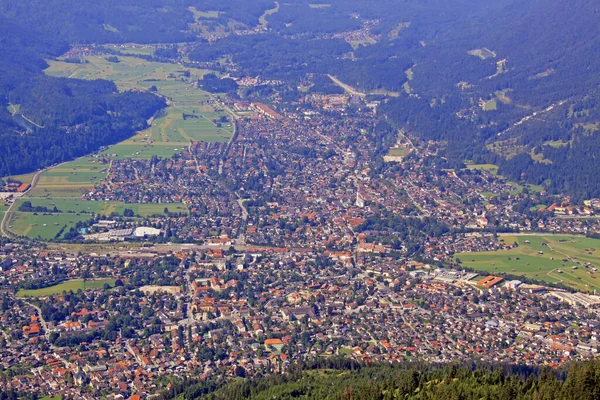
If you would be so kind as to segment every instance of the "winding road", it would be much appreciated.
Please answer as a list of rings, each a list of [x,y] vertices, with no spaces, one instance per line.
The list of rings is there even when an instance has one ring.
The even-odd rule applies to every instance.
[[[14,236],[7,227],[13,212],[13,208],[15,207],[16,201],[13,201],[8,210],[6,211],[2,220],[0,223],[0,233],[1,235],[9,238]],[[23,193],[21,197],[23,197],[29,192],[36,187],[39,180],[40,175],[45,172],[49,170],[60,166],[68,163],[69,162],[64,162],[59,164],[37,171],[34,176],[31,184],[29,188]]]

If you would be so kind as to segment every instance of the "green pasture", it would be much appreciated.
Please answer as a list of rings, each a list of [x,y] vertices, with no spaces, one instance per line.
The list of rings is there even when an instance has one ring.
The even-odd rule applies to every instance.
[[[80,288],[82,291],[103,288],[106,283],[113,288],[115,284],[115,279],[108,279],[82,280],[71,280],[52,286],[40,289],[32,290],[19,290],[16,295],[18,297],[42,297],[63,294],[61,293],[70,291],[77,292]]]
[[[507,244],[518,243],[518,247],[508,250],[460,253],[455,255],[456,259],[460,259],[463,265],[481,271],[485,271],[492,274],[505,273],[524,276],[534,279],[553,283],[560,282],[583,291],[600,289],[600,279],[596,279],[596,272],[593,268],[600,268],[600,240],[574,236],[532,235],[513,236],[507,235],[499,238]]]
[[[84,200],[77,198],[27,198],[17,200],[17,208],[25,201],[30,201],[34,207],[39,206],[44,206],[50,209],[56,207],[63,213],[98,214],[108,216],[114,213],[122,216],[125,209],[131,209],[135,215],[139,215],[143,217],[159,214],[163,214],[165,208],[168,208],[170,212],[188,212],[186,205],[182,203],[127,203],[112,201],[98,201]]]
[[[90,190],[97,184],[104,181],[109,169],[109,164],[96,157],[90,156],[82,157],[73,161],[59,165],[40,174],[37,186],[28,195],[35,197],[79,197]]]
[[[13,212],[9,224],[9,230],[15,234],[32,238],[41,238],[47,240],[54,239],[66,224],[65,233],[78,222],[89,220],[92,216],[88,214],[50,213],[35,213]]]
[[[16,181],[22,182],[23,183],[27,183],[31,184],[34,177],[35,173],[28,173],[30,174],[16,175],[10,176],[10,178]]]
[[[106,79],[114,81],[121,90],[136,89],[148,90],[155,85],[158,93],[168,99],[169,105],[164,115],[154,120],[150,128],[119,144],[110,147],[102,154],[117,158],[136,158],[147,159],[153,156],[168,157],[181,151],[191,141],[227,142],[233,133],[231,122],[218,124],[221,117],[227,116],[224,110],[220,110],[215,107],[212,95],[194,87],[191,83],[204,75],[206,71],[198,69],[189,69],[173,64],[151,62],[132,57],[119,56],[121,63],[110,63],[103,57],[87,57],[88,64],[72,64],[51,61],[46,73],[57,76],[67,76],[86,79]],[[189,78],[184,75],[185,71],[189,72]],[[193,117],[184,119],[185,114]]]
[[[106,79],[114,82],[120,90],[141,89],[144,83],[158,86],[157,83],[179,80],[183,80],[186,85],[190,78],[201,78],[207,71],[193,68],[189,69],[176,64],[162,63],[143,60],[136,57],[118,55],[119,63],[113,63],[106,60],[106,56],[93,56],[85,57],[85,63],[79,64],[68,63],[61,61],[48,61],[49,67],[44,73],[52,76],[67,77],[83,79]],[[184,76],[184,71],[189,71],[189,78]]]

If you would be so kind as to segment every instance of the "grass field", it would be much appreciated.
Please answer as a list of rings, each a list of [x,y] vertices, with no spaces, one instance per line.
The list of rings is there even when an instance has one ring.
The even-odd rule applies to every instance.
[[[41,297],[55,295],[59,295],[65,292],[71,291],[76,292],[80,289],[82,290],[101,289],[106,284],[114,288],[115,280],[113,279],[98,279],[96,280],[73,280],[65,282],[45,288],[33,290],[19,290],[16,295],[18,297]]]
[[[100,162],[99,158],[89,157],[82,157],[71,162],[59,165],[41,174],[38,181],[37,187],[27,194],[36,197],[50,196],[53,197],[79,197],[90,190],[97,184],[104,181],[110,165]]]
[[[108,217],[114,213],[122,216],[125,209],[131,209],[136,216],[147,217],[160,214],[164,216],[164,209],[168,208],[169,212],[188,212],[187,206],[182,203],[163,203],[129,204],[121,202],[105,201],[91,201],[78,198],[24,198],[17,200],[16,210],[25,201],[30,201],[33,206],[45,206],[52,209],[56,206],[61,212],[57,213],[44,213],[14,212],[8,224],[10,231],[18,235],[31,238],[54,239],[64,226],[63,234],[67,232],[79,222],[89,220],[95,214],[103,215]],[[4,212],[0,210],[0,221],[3,216]]]
[[[389,150],[387,155],[392,156],[405,157],[409,154],[410,154],[412,149],[407,147],[402,147],[404,148],[393,148]]]
[[[481,108],[485,111],[493,111],[497,110],[497,103],[495,99],[490,99],[492,100],[486,100],[488,101],[481,100],[480,103]]]
[[[512,236],[508,235],[500,238],[507,244],[518,243],[519,247],[512,249],[499,251],[463,253],[456,254],[456,258],[461,260],[462,265],[494,274],[505,273],[524,276],[534,279],[552,283],[561,282],[576,289],[583,291],[600,289],[600,278],[596,279],[596,273],[592,268],[600,268],[600,240],[573,236],[533,235]]]
[[[143,217],[163,213],[166,206],[170,212],[188,212],[185,204],[127,204],[119,202],[94,202],[81,200],[81,196],[106,179],[110,169],[109,160],[129,158],[146,159],[156,156],[168,158],[188,147],[191,141],[227,142],[233,133],[231,117],[217,106],[212,95],[196,88],[193,83],[208,71],[191,69],[174,64],[151,62],[128,56],[119,56],[119,63],[110,63],[103,57],[86,57],[84,64],[76,64],[59,61],[49,61],[49,68],[45,71],[48,75],[84,79],[105,79],[113,81],[120,90],[148,90],[155,85],[158,94],[168,100],[168,106],[163,115],[153,120],[151,127],[120,143],[109,147],[94,155],[85,156],[49,169],[40,175],[37,186],[29,192],[26,199],[36,205],[56,206],[63,212],[49,215],[15,212],[9,223],[11,232],[32,238],[53,239],[66,224],[65,232],[78,222],[89,219],[91,213],[109,215],[113,213],[122,214],[126,207]],[[107,46],[117,51],[142,54],[150,54],[155,49],[151,46]],[[13,178],[30,183],[34,173]]]
[[[468,54],[474,56],[478,57],[483,60],[496,57],[496,53],[494,51],[490,50],[487,48],[479,48],[472,50],[468,51]]]
[[[134,44],[125,44],[121,45],[105,45],[104,47],[122,54],[127,54],[148,55],[153,55],[155,50],[153,46]]]
[[[138,158],[147,159],[153,156],[169,157],[187,147],[190,141],[227,142],[233,133],[231,122],[218,122],[224,117],[229,118],[226,113],[215,106],[211,95],[194,87],[191,83],[203,76],[207,71],[198,69],[189,69],[173,64],[151,62],[132,57],[119,56],[120,63],[110,63],[103,57],[86,57],[86,64],[73,64],[51,61],[46,73],[55,76],[66,76],[85,79],[107,79],[115,82],[120,91],[133,89],[147,90],[155,86],[158,93],[168,99],[169,105],[163,116],[154,120],[150,128],[123,142],[109,148],[102,154],[117,158]],[[184,118],[184,114],[192,117]]]
[[[511,104],[512,100],[509,96],[510,92],[512,92],[512,89],[505,89],[500,91],[496,91],[495,94],[496,97],[501,103],[506,104]]]
[[[121,202],[107,201],[94,201],[84,200],[77,198],[28,198],[17,200],[17,208],[25,201],[30,201],[34,207],[39,206],[44,206],[50,209],[56,207],[63,213],[79,213],[88,214],[93,213],[108,216],[114,213],[121,215],[126,208],[133,210],[134,213],[143,217],[159,214],[163,214],[164,208],[168,208],[170,212],[187,212],[187,208],[185,204],[181,203],[150,203],[142,204],[136,203],[130,204]]]
[[[260,25],[265,29],[267,29],[268,25],[268,23],[267,19],[269,16],[279,12],[280,6],[279,2],[275,2],[276,6],[272,9],[266,10],[259,18],[259,25]]]
[[[93,217],[89,214],[48,213],[32,213],[14,212],[9,223],[9,230],[14,233],[21,236],[26,236],[30,238],[39,238],[47,240],[54,239],[64,226],[67,226],[64,232],[66,233],[70,227],[81,221],[86,221]]]

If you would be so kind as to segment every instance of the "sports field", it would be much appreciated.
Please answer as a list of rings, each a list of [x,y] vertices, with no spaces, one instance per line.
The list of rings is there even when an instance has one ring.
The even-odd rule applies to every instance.
[[[76,292],[80,289],[84,291],[87,290],[104,288],[105,283],[114,288],[115,283],[115,279],[97,279],[95,280],[72,280],[45,288],[33,290],[19,290],[16,295],[18,297],[41,297],[55,295],[59,295],[65,292],[71,291]]]
[[[531,235],[512,236],[508,235],[499,237],[507,244],[517,243],[518,247],[508,250],[485,252],[460,253],[455,256],[465,266],[494,274],[505,273],[516,275],[522,275],[534,279],[553,283],[560,282],[582,291],[600,289],[600,278],[598,278],[596,269],[600,267],[600,240],[574,236]]]

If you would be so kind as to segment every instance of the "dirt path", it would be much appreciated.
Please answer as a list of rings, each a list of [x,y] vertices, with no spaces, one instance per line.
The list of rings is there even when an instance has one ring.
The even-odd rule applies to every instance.
[[[20,114],[23,119],[24,119],[33,125],[41,129],[45,128],[44,127],[34,122],[28,118],[23,114]]]

